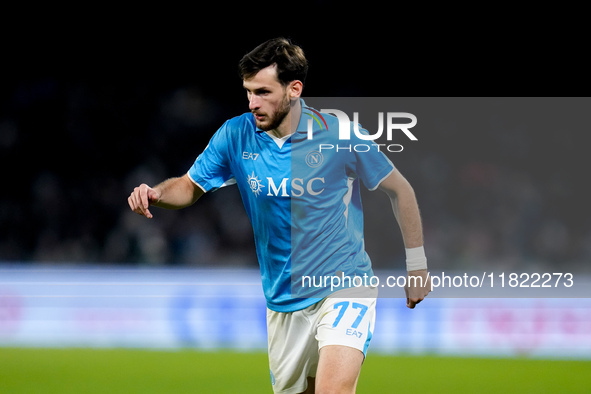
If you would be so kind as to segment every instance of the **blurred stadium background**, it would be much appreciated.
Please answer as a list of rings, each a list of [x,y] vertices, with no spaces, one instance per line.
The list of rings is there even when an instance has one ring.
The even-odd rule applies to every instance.
[[[223,120],[247,111],[247,101],[235,68],[241,56],[269,36],[258,34],[232,40],[230,48],[217,42],[200,43],[196,50],[207,57],[177,58],[171,48],[163,68],[136,69],[135,64],[115,64],[117,56],[107,57],[107,48],[79,59],[74,46],[56,55],[41,38],[40,49],[50,52],[42,72],[4,74],[0,94],[0,157],[4,186],[0,195],[0,356],[0,369],[15,365],[10,348],[112,348],[230,350],[258,354],[265,351],[264,307],[250,227],[236,188],[227,188],[203,197],[195,206],[179,211],[156,210],[152,221],[129,212],[126,199],[133,187],[143,182],[150,184],[185,173]],[[413,85],[419,75],[404,64],[393,74],[391,62],[346,62],[341,54],[354,52],[347,39],[320,46],[311,34],[292,37],[304,48],[311,62],[305,97],[391,97],[396,110],[417,114],[416,143],[404,143],[405,151],[390,156],[416,190],[423,217],[430,268],[437,270],[515,272],[573,272],[576,280],[590,277],[591,221],[588,205],[588,165],[589,98],[419,98],[434,92]],[[378,327],[370,351],[383,356],[426,355],[591,360],[591,306],[588,292],[578,299],[532,298],[431,299],[408,312],[400,299],[383,299],[378,310]],[[403,247],[385,197],[364,191],[368,249],[377,269],[403,268]],[[376,47],[355,48],[355,57],[372,59]],[[137,65],[159,61],[146,56]],[[406,72],[416,78],[388,77]],[[454,86],[450,81],[438,83],[437,88]],[[339,59],[337,67],[324,59]],[[578,374],[585,386],[590,378]]]

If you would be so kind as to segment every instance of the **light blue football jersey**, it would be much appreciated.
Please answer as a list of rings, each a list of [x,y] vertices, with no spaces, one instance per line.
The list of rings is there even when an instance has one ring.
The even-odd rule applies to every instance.
[[[360,181],[372,191],[391,173],[394,167],[390,160],[369,141],[359,139],[351,132],[351,140],[339,141],[338,118],[310,108],[301,99],[302,115],[296,132],[286,139],[280,141],[256,127],[253,114],[249,113],[228,120],[214,135],[205,149],[198,157],[188,172],[189,177],[205,191],[212,191],[231,184],[237,184],[248,216],[253,227],[256,250],[261,272],[263,289],[269,309],[280,312],[290,312],[308,307],[329,294],[330,286],[313,286],[325,276],[373,276],[370,259],[365,250],[363,235],[363,216],[360,192]],[[313,278],[317,281],[302,281],[303,277]],[[309,133],[309,119],[313,120]]]

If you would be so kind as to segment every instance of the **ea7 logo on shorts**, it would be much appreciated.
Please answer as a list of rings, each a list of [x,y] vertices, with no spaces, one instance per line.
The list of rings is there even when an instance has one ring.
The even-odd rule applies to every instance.
[[[346,335],[353,336],[358,337],[356,338],[361,338],[363,334],[361,331],[358,331],[354,329],[350,328],[349,327],[346,331]]]
[[[259,153],[243,152],[242,157],[243,159],[247,160],[251,159],[252,160],[257,160],[258,156],[259,158]]]

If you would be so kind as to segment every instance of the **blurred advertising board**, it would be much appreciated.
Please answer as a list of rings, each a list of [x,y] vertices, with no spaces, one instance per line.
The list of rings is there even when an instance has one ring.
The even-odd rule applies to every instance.
[[[266,307],[260,283],[260,272],[255,269],[177,269],[98,267],[29,267],[12,265],[0,267],[0,347],[108,347],[230,349],[266,351]],[[384,353],[417,353],[486,356],[527,356],[547,358],[576,358],[591,359],[591,298],[451,297],[429,297],[413,310],[406,309],[403,290],[398,295],[378,299],[375,330],[369,351]]]

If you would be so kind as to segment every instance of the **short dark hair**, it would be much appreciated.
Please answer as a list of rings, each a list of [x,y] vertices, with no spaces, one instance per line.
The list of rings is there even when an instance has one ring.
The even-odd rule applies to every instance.
[[[267,41],[261,44],[244,56],[239,63],[239,71],[240,77],[244,80],[252,77],[265,68],[274,64],[277,66],[278,81],[284,86],[295,80],[299,80],[304,84],[308,69],[308,63],[303,51],[300,46],[293,44],[288,38],[279,37]]]

